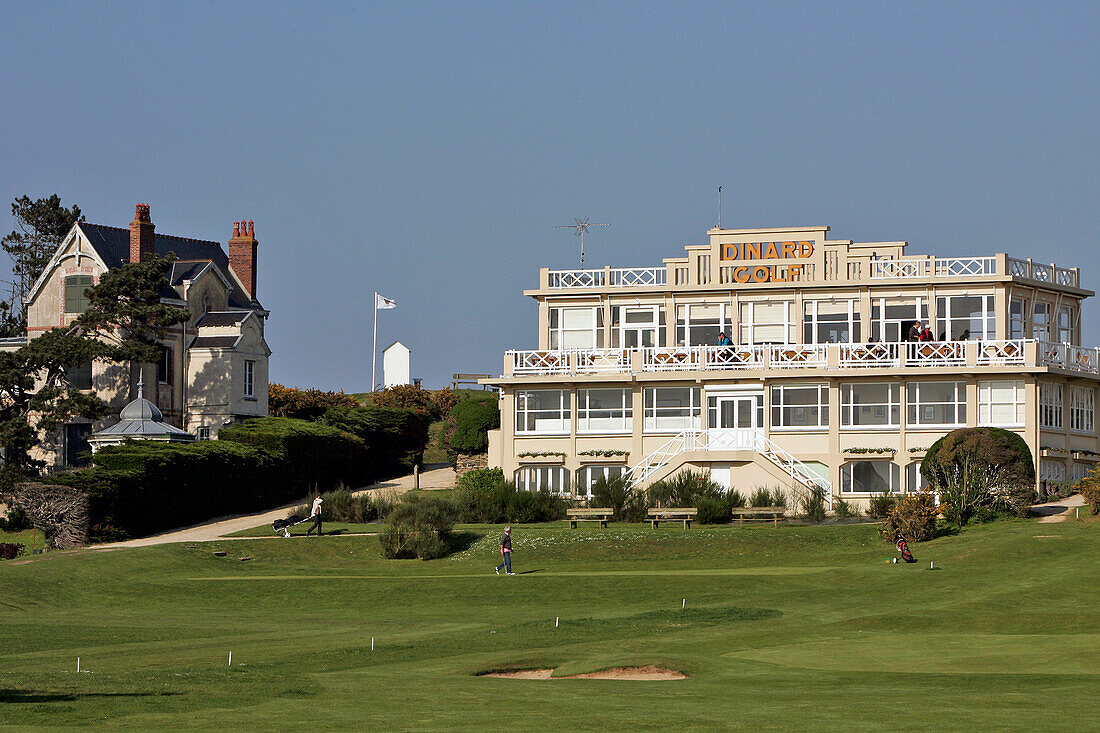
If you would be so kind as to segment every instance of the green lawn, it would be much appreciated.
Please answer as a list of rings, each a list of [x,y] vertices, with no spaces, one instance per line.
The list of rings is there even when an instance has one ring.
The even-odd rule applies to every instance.
[[[322,529],[326,535],[334,535],[372,533],[380,531],[380,524],[374,523],[323,522]],[[227,535],[235,537],[278,537],[269,524],[263,526],[241,531]],[[312,526],[312,522],[306,522],[290,528],[291,537],[304,536],[307,530]]]
[[[382,560],[375,537],[237,541],[102,552],[50,553],[24,565],[0,564],[0,727],[101,727],[113,730],[152,729],[271,730],[285,727],[378,730],[654,730],[687,729],[828,730],[1097,729],[1090,702],[1100,692],[1099,521],[1046,524],[1017,520],[979,526],[914,547],[918,564],[888,564],[893,548],[877,538],[874,526],[651,529],[644,526],[515,528],[516,577],[494,576],[498,527],[462,528],[466,550],[433,562]],[[489,669],[555,667],[560,675],[644,663],[684,670],[691,678],[682,681],[518,680],[475,677]],[[87,673],[75,673],[77,655]]]

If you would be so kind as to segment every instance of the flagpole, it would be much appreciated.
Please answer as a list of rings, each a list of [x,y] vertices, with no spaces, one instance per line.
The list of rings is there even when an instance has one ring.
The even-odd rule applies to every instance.
[[[374,307],[373,330],[372,357],[372,379],[369,392],[373,393],[375,391],[376,379],[376,370],[377,336],[377,309],[378,293],[374,292]]]

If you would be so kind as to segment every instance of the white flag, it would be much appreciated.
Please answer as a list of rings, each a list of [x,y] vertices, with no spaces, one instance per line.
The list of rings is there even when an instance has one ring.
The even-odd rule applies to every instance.
[[[375,293],[375,305],[376,309],[392,309],[396,308],[396,302],[377,293]]]

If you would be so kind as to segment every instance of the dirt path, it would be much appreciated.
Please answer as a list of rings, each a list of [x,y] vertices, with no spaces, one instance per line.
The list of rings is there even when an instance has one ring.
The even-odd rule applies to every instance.
[[[1067,498],[1042,504],[1038,504],[1031,507],[1031,512],[1040,516],[1039,523],[1051,523],[1064,522],[1076,513],[1072,510],[1085,504],[1083,497],[1079,493]]]
[[[266,512],[225,518],[202,524],[127,541],[97,545],[91,549],[107,550],[131,547],[141,547],[180,542],[205,542],[223,539],[227,535],[265,525],[270,525],[274,520],[286,517],[289,510],[302,503],[295,502]],[[430,464],[420,475],[419,485],[421,490],[439,490],[453,488],[455,480],[455,471],[446,464]],[[391,493],[398,496],[414,488],[415,478],[412,473],[392,480],[381,482],[354,492],[356,495],[363,494],[374,496]]]

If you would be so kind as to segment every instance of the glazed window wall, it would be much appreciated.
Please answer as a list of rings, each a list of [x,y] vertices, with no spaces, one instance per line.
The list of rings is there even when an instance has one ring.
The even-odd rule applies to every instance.
[[[911,382],[906,384],[907,400],[907,425],[914,427],[951,427],[966,426],[966,399],[964,382]]]
[[[1060,343],[1073,343],[1073,338],[1072,334],[1073,314],[1072,309],[1063,305],[1058,310],[1056,322],[1056,341]]]
[[[793,301],[773,301],[769,302],[752,302],[740,303],[740,344],[778,344],[797,343],[796,314]]]
[[[732,313],[726,304],[686,304],[677,306],[676,341],[677,346],[696,346],[717,345],[720,332],[732,337],[730,320]]]
[[[1023,426],[1025,417],[1025,395],[1024,382],[1016,380],[1010,381],[982,381],[978,383],[978,423],[982,426],[1004,427],[1009,426],[1018,427]]]
[[[577,391],[578,432],[587,433],[631,433],[633,417],[632,392],[627,389],[582,389]]]
[[[664,309],[659,306],[616,306],[612,307],[613,348],[647,348],[666,345],[664,332],[665,320]]]
[[[1070,429],[1075,432],[1093,433],[1095,429],[1094,414],[1094,389],[1085,387],[1072,387],[1070,391]]]
[[[909,331],[914,322],[928,322],[928,304],[926,300],[919,298],[879,298],[872,300],[871,313],[871,338],[884,342],[895,342],[907,340]]]
[[[629,470],[626,466],[619,464],[615,465],[596,465],[586,466],[577,471],[576,493],[580,496],[590,498],[592,494],[592,486],[600,479],[613,479],[621,477]]]
[[[1050,315],[1051,307],[1048,303],[1037,301],[1034,305],[1034,310],[1032,314],[1032,338],[1044,341],[1050,341]]]
[[[861,341],[861,319],[858,300],[809,300],[804,302],[803,333],[804,343],[855,343]]]
[[[905,491],[910,492],[916,492],[926,490],[928,485],[920,470],[921,465],[920,461],[910,462],[906,467],[906,480]]]
[[[1014,297],[1010,299],[1009,310],[1009,322],[1008,337],[1011,339],[1021,339],[1026,337],[1026,317],[1028,310],[1029,301],[1025,298]]]
[[[549,323],[550,329],[549,348],[554,350],[603,348],[603,309],[598,307],[573,307],[569,308],[551,308],[549,312]]]
[[[862,427],[878,428],[900,425],[900,386],[896,383],[850,383],[841,385],[841,426],[850,429]]]
[[[684,430],[701,428],[701,392],[700,388],[680,387],[658,387],[644,389],[644,431],[652,433],[677,433]]]
[[[529,491],[547,490],[555,494],[569,494],[569,471],[561,466],[521,466],[515,473],[514,477],[516,488],[520,490]]]
[[[1047,383],[1040,383],[1040,395],[1039,404],[1040,426],[1046,428],[1061,429],[1063,425],[1063,389],[1061,384]]]
[[[571,402],[569,390],[526,390],[515,392],[515,422],[517,434],[561,434],[569,432]]]
[[[869,460],[865,461],[852,461],[844,464],[841,468],[841,494],[895,493],[901,491],[900,468],[897,464],[890,461],[878,460]]]
[[[772,427],[810,430],[827,428],[829,419],[829,400],[827,384],[810,384],[808,385],[778,385],[771,388]]]
[[[995,334],[994,295],[968,296],[937,296],[937,325],[936,330],[939,340],[963,341],[968,340],[994,340]]]

